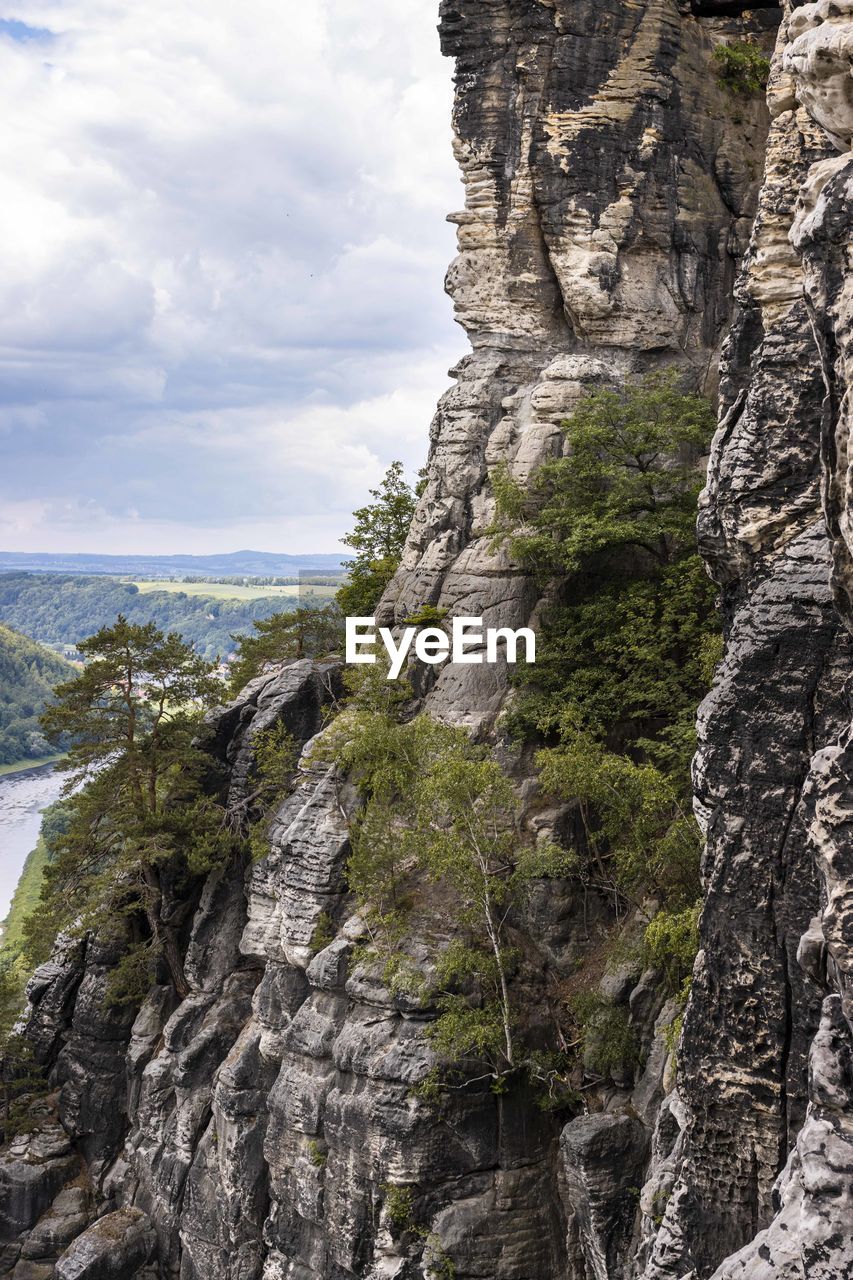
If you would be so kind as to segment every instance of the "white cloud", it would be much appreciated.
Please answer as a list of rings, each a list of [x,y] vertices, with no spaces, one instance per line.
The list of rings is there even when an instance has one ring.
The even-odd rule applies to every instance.
[[[131,7],[106,0],[20,1],[6,6],[5,16],[56,34],[21,42],[0,34],[0,175],[0,423],[5,459],[0,500],[31,499],[41,512],[37,534],[73,550],[68,538],[109,539],[111,550],[153,550],[153,540],[214,537],[241,546],[252,529],[269,549],[333,549],[350,511],[394,456],[413,466],[424,457],[431,406],[446,383],[445,368],[463,350],[441,283],[454,243],[442,216],[461,201],[450,149],[450,68],[438,54],[436,0],[313,0],[309,6],[270,0],[207,0],[205,6],[162,0]],[[3,519],[0,530],[5,546],[25,548],[33,533]]]

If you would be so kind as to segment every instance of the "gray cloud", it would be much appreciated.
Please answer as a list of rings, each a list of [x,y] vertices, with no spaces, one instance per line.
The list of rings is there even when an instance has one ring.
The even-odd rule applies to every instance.
[[[440,284],[454,241],[442,215],[461,202],[449,146],[450,70],[438,54],[435,0],[312,0],[312,6],[211,0],[204,7],[162,0],[131,7],[105,0],[23,1],[5,10],[23,29],[0,24],[0,80],[5,122],[0,145],[0,546],[20,549],[211,550],[250,544],[279,550],[332,549],[352,510],[394,456],[414,467],[422,461],[432,407],[463,344]],[[24,40],[27,30],[53,34]]]

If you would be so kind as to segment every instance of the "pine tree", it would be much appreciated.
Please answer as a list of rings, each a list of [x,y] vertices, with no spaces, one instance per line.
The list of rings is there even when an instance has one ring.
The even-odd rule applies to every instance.
[[[77,920],[85,927],[115,928],[116,920],[143,912],[149,933],[126,964],[127,972],[149,970],[162,955],[179,996],[188,994],[178,937],[189,906],[176,887],[187,873],[199,873],[227,854],[231,846],[221,808],[201,785],[208,762],[194,742],[201,712],[222,692],[209,667],[177,634],[163,635],[153,624],[135,625],[122,617],[79,645],[86,666],[76,678],[57,687],[56,700],[41,719],[48,737],[67,736],[73,741],[63,766],[69,773],[68,791],[85,783],[73,796],[71,819],[47,876],[41,916],[54,927]]]
[[[375,501],[354,511],[355,527],[341,541],[357,553],[349,566],[349,578],[336,596],[342,613],[347,616],[370,616],[399,565],[416,505],[416,491],[405,481],[402,463],[396,461],[391,464],[378,489],[369,490]]]

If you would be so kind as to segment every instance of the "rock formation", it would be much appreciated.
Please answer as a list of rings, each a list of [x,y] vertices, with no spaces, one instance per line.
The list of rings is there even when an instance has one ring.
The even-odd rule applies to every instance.
[[[106,1009],[102,998],[116,943],[62,940],[28,985],[27,1034],[55,1092],[35,1105],[37,1126],[0,1153],[0,1273],[21,1280],[350,1280],[709,1280],[840,1280],[853,1274],[849,1210],[853,1199],[853,729],[844,683],[851,670],[853,588],[848,375],[853,360],[850,277],[853,2],[783,7],[693,0],[441,0],[441,44],[456,62],[455,149],[467,190],[448,287],[472,345],[434,419],[427,478],[403,561],[379,612],[397,623],[424,604],[514,627],[538,616],[535,585],[490,539],[490,467],[504,461],[519,479],[561,448],[559,424],[586,389],[670,365],[721,401],[700,522],[700,546],[721,593],[727,651],[700,714],[695,804],[707,837],[701,943],[676,1066],[661,1033],[674,1017],[654,973],[625,968],[602,979],[641,1042],[643,1068],[587,1082],[585,1112],[564,1123],[520,1089],[496,1097],[482,1081],[434,1102],[412,1091],[434,1064],[423,1007],[389,991],[358,957],[360,926],[347,891],[348,819],[357,800],[346,778],[304,759],[298,784],[276,814],[263,860],[212,874],[201,890],[186,942],[187,1000],[157,985],[138,1010]],[[278,721],[306,745],[340,694],[338,665],[297,661],[260,678],[208,723],[207,750],[235,811],[247,801],[256,733]],[[579,904],[568,880],[532,894],[527,931],[534,943],[518,975],[531,1008],[547,1013],[547,979],[571,974],[590,946],[590,918],[608,919],[605,900]],[[507,691],[501,668],[450,665],[416,673],[425,709],[490,741]],[[748,38],[774,56],[767,103],[721,87],[711,55],[716,42]],[[521,795],[531,793],[527,765],[510,761]],[[538,809],[527,820],[554,827],[567,815]]]

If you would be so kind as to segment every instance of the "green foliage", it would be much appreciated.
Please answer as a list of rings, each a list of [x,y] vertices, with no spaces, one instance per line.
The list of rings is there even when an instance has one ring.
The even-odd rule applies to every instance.
[[[757,46],[749,41],[742,41],[729,44],[720,44],[714,49],[713,57],[718,69],[718,81],[720,86],[735,94],[743,96],[751,96],[762,94],[766,87],[770,71],[770,63]]]
[[[39,836],[36,846],[27,857],[20,875],[6,918],[3,923],[2,951],[18,957],[24,951],[26,921],[38,907],[48,856],[44,839]]]
[[[627,897],[650,890],[674,904],[694,900],[697,890],[700,836],[695,820],[682,806],[682,794],[675,780],[650,762],[639,763],[607,749],[593,734],[576,728],[570,717],[564,725],[561,746],[540,751],[536,757],[545,791],[576,799],[579,805],[591,867],[600,888],[617,888]]]
[[[316,953],[322,950],[333,942],[336,935],[333,921],[330,915],[324,911],[319,916],[312,934],[310,945],[312,950]]]
[[[450,1256],[444,1248],[440,1238],[437,1234],[422,1228],[419,1232],[425,1240],[424,1261],[425,1274],[429,1280],[456,1280],[457,1273],[456,1268]]]
[[[700,943],[698,924],[701,905],[700,901],[679,911],[661,910],[647,926],[644,937],[644,947],[648,964],[662,972],[669,990],[674,993],[681,989],[692,973],[693,965]]]
[[[535,1050],[528,1052],[526,1062],[527,1075],[539,1108],[547,1112],[559,1112],[569,1109],[583,1109],[583,1094],[571,1084],[570,1079],[576,1064],[575,1058],[567,1049],[555,1050]]]
[[[362,811],[353,825],[348,881],[360,904],[373,955],[384,961],[386,982],[396,991],[408,990],[430,999],[439,1011],[430,1033],[437,1052],[450,1061],[473,1055],[490,1063],[495,1081],[516,1064],[515,1022],[508,977],[516,958],[507,941],[507,919],[532,879],[567,874],[575,860],[563,850],[544,842],[532,847],[520,836],[515,792],[499,766],[461,730],[445,726],[424,715],[401,721],[406,694],[388,694],[387,683],[366,679],[357,696],[327,731],[317,748],[355,780],[364,800]],[[427,991],[422,973],[407,963],[400,947],[416,905],[422,925],[432,903],[442,903],[436,924],[451,924],[457,936],[433,954],[434,977]],[[415,902],[424,877],[437,890]]]
[[[308,1157],[312,1165],[316,1168],[321,1169],[325,1168],[327,1161],[327,1153],[321,1145],[315,1140],[311,1139],[308,1143]]]
[[[15,957],[23,956],[30,960],[31,947],[28,943],[31,918],[38,908],[47,866],[54,860],[60,842],[66,833],[71,822],[72,808],[68,800],[58,800],[42,813],[41,829],[36,847],[27,857],[3,926],[2,952]],[[38,956],[32,964],[40,963],[45,959],[56,930],[48,931],[48,935],[37,948]]]
[[[343,642],[343,618],[336,604],[316,607],[302,607],[290,612],[280,612],[253,622],[254,634],[234,638],[238,644],[236,657],[231,666],[231,691],[234,696],[251,680],[263,672],[268,665],[274,665],[289,659],[318,658],[340,650]]]
[[[459,734],[423,715],[402,724],[395,714],[405,696],[401,682],[385,681],[380,670],[378,681],[372,674],[361,678],[355,700],[338,716],[320,742],[316,751],[334,762],[356,782],[365,804],[351,827],[352,852],[347,867],[348,884],[362,906],[373,949],[389,967],[387,974],[400,985],[399,947],[410,902],[407,891],[415,859],[406,837],[406,824],[412,817],[412,802],[421,772],[429,769],[445,750],[454,749]]]
[[[584,992],[576,995],[571,1002],[571,1010],[578,1029],[581,1048],[591,1069],[603,1075],[635,1065],[638,1060],[638,1047],[635,1035],[630,1023],[629,1011],[626,1006],[614,1004],[593,992]]]
[[[694,546],[696,501],[703,482],[695,458],[708,446],[714,427],[713,410],[704,398],[681,391],[675,374],[648,374],[641,382],[613,390],[594,391],[581,400],[573,415],[563,425],[569,452],[539,468],[525,491],[500,468],[493,479],[498,509],[497,535],[508,535],[513,554],[545,576],[558,571],[573,573],[612,560],[614,553],[631,550],[652,567],[669,565]]]
[[[248,827],[250,848],[253,858],[261,859],[269,853],[269,839],[271,823],[282,801],[292,790],[298,759],[297,745],[283,722],[279,721],[254,736],[252,744],[254,767],[254,788],[242,803],[242,826]],[[232,804],[232,822],[237,818],[237,809]]]
[[[415,1084],[408,1090],[411,1096],[426,1104],[435,1104],[444,1096],[446,1091],[443,1067],[435,1065]]]
[[[45,757],[55,750],[47,740],[40,726],[39,717],[52,696],[53,686],[71,675],[71,667],[51,652],[7,627],[0,624],[0,765]]]
[[[202,874],[232,854],[235,844],[219,800],[204,787],[209,762],[196,743],[200,715],[221,690],[209,667],[175,633],[165,636],[151,623],[139,627],[120,616],[113,628],[105,628],[79,646],[87,662],[81,674],[56,689],[56,701],[42,716],[47,736],[68,735],[72,741],[64,766],[70,773],[69,786],[86,783],[67,800],[70,818],[46,872],[41,904],[33,922],[33,942],[59,927],[94,928],[121,936],[142,917],[148,925],[147,945],[129,953],[117,978],[114,999],[132,998],[146,964],[165,960],[178,994],[187,995],[178,935],[191,901],[179,891],[182,880]]]
[[[265,808],[280,801],[289,790],[298,757],[296,743],[283,721],[278,721],[253,737],[252,747],[256,785],[254,796]]]
[[[45,732],[51,740],[66,734],[73,739],[65,767],[81,779],[93,769],[112,764],[117,753],[130,790],[136,799],[148,789],[150,802],[157,800],[150,788],[161,770],[182,762],[190,748],[199,709],[214,702],[221,689],[209,668],[175,632],[165,636],[151,622],[139,627],[120,615],[112,627],[103,629],[78,645],[86,664],[81,672],[55,688],[55,701],[41,717]]]
[[[402,463],[392,462],[378,489],[369,490],[375,501],[354,511],[355,527],[341,541],[356,553],[350,564],[348,580],[335,596],[342,616],[372,616],[376,605],[399,565],[416,504],[416,493],[405,480]]]
[[[108,973],[105,992],[105,1003],[106,1007],[135,1006],[140,1004],[156,978],[159,956],[159,951],[153,939],[131,943],[120,957],[117,963]]]
[[[431,605],[422,605],[413,613],[406,618],[406,624],[412,626],[440,626],[448,616],[448,609]]]
[[[23,1005],[24,987],[25,983],[20,970],[11,954],[0,954],[0,1044],[5,1043],[12,1032],[12,1028]]]
[[[233,635],[248,632],[254,622],[287,609],[290,601],[280,596],[238,600],[191,592],[161,591],[141,592],[135,584],[108,577],[86,577],[73,575],[13,573],[0,575],[0,621],[44,644],[61,647],[75,646],[98,629],[111,626],[120,614],[133,624],[143,625],[151,621],[162,631],[176,631],[201,656],[210,661],[229,655],[234,648]]]
[[[670,1054],[675,1054],[683,1031],[684,1015],[682,1010],[665,1029],[663,1037],[667,1049]]]
[[[412,1187],[385,1183],[381,1188],[384,1198],[384,1210],[389,1223],[395,1235],[401,1234],[411,1226],[413,1221],[414,1193]]]
[[[723,656],[724,648],[724,641],[721,633],[717,632],[707,634],[703,637],[700,649],[700,667],[703,683],[708,686],[712,684],[717,667]]]
[[[623,741],[645,737],[666,743],[663,731],[686,719],[689,732],[679,765],[682,769],[692,753],[692,729],[695,707],[706,684],[711,647],[718,645],[719,627],[714,605],[715,589],[705,573],[697,554],[689,554],[650,576],[603,576],[573,591],[571,602],[551,609],[545,618],[535,665],[520,668],[517,682],[523,693],[507,724],[512,731],[527,736],[553,733],[571,706],[576,722],[591,731]]]
[[[664,1220],[665,1211],[671,1195],[670,1191],[663,1189],[659,1189],[653,1195],[651,1201],[651,1216],[653,1221],[656,1226],[660,1226]]]
[[[15,1031],[15,1025],[24,1003],[25,972],[10,953],[4,951],[0,956],[0,1141],[7,1141],[16,1134],[30,1127],[29,1105],[34,1093],[43,1093],[46,1086],[43,1073],[34,1058],[32,1047],[26,1039]]]
[[[506,942],[506,921],[509,910],[520,901],[530,879],[566,874],[568,861],[563,849],[543,843],[527,856],[519,854],[523,843],[518,827],[518,804],[514,790],[497,763],[472,746],[463,732],[456,730],[456,738],[423,772],[415,788],[415,819],[406,843],[430,878],[452,894],[454,920],[470,941],[452,943],[442,954],[436,971],[442,1013],[432,1032],[442,1053],[457,1058],[473,1052],[498,1066],[515,1067],[514,1019],[507,978],[514,957]],[[481,993],[479,1007],[471,1007],[461,994],[472,982]]]
[[[347,581],[336,594],[336,600],[343,616],[358,617],[369,617],[373,615],[376,606],[394,575],[400,562],[399,557],[395,556],[367,562],[353,561]]]
[[[585,880],[628,898],[650,891],[679,909],[693,902],[698,891],[699,832],[690,810],[689,762],[695,746],[694,715],[719,646],[713,589],[695,552],[696,501],[703,479],[696,460],[708,446],[714,425],[711,407],[698,396],[682,392],[673,374],[656,374],[616,391],[604,390],[586,395],[564,427],[569,452],[535,472],[526,491],[505,473],[496,476],[498,531],[524,563],[557,586],[557,602],[544,614],[536,665],[521,669],[517,679],[519,695],[506,720],[511,733],[547,743],[537,756],[545,790],[578,802],[585,833]]]

